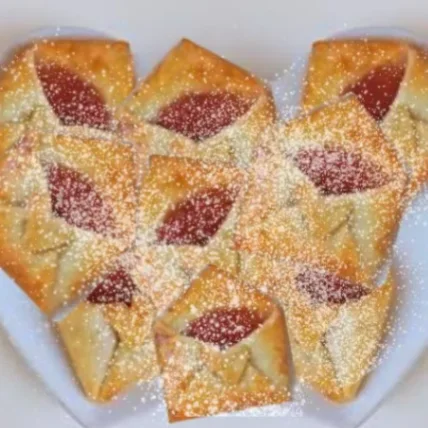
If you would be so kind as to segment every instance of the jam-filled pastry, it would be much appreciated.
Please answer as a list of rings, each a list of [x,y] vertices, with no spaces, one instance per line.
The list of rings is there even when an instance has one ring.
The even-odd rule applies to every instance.
[[[50,313],[78,295],[85,278],[100,269],[133,241],[135,233],[135,187],[133,154],[131,148],[114,141],[88,140],[67,136],[46,137],[26,130],[23,125],[8,123],[0,128],[2,151],[0,155],[0,265],[44,312]]]
[[[152,324],[158,312],[165,309],[165,304],[170,304],[174,292],[173,287],[180,287],[180,273],[176,277],[174,283],[160,279],[157,265],[147,266],[148,260],[144,255],[129,251],[112,263],[99,275],[90,282],[91,290],[85,299],[57,324],[61,338],[78,379],[86,395],[94,401],[109,401],[137,383],[149,381],[159,373],[152,329]],[[151,287],[163,286],[164,299],[153,299],[154,295],[146,293],[152,291]],[[170,301],[164,301],[169,297]]]
[[[122,125],[126,130],[128,137],[137,142],[152,154],[184,156],[201,158],[210,161],[233,161],[243,166],[247,165],[252,155],[253,148],[259,143],[259,137],[263,130],[272,123],[275,117],[275,111],[272,95],[263,83],[246,71],[188,40],[184,39],[168,53],[164,59],[138,88],[125,105]]]
[[[298,379],[309,385],[329,399],[338,402],[345,402],[355,398],[364,380],[373,367],[381,350],[384,336],[388,329],[388,317],[393,303],[396,286],[391,272],[381,287],[368,283],[355,282],[310,265],[292,264],[284,260],[275,260],[268,256],[256,254],[242,254],[241,280],[253,285],[263,284],[263,290],[279,301],[285,312],[294,368]]]
[[[403,210],[402,196],[405,188],[405,175],[394,151],[385,139],[376,123],[354,96],[317,110],[279,127],[276,137],[275,149],[261,154],[253,169],[248,191],[244,199],[236,234],[236,244],[239,249],[250,252],[264,252],[276,257],[284,257],[304,263],[312,263],[356,280],[369,280],[375,275],[389,253]]]
[[[214,264],[232,273],[237,271],[237,254],[233,247],[233,233],[237,215],[239,198],[243,185],[243,175],[238,169],[224,164],[211,164],[188,158],[180,157],[152,156],[147,174],[143,177],[139,198],[139,212],[137,220],[137,228],[138,244],[143,247],[148,246],[156,248],[159,254],[173,258],[190,274],[197,273],[208,264]]]
[[[108,40],[53,39],[34,42],[18,50],[0,76],[0,122],[25,121],[37,114],[37,125],[44,130],[61,130],[61,132],[72,132],[84,129],[103,131],[111,131],[114,127],[114,119],[117,108],[130,93],[134,85],[133,60],[128,43],[122,41]]]
[[[267,296],[244,284],[215,267],[209,266],[194,280],[189,288],[154,325],[155,339],[162,372],[164,392],[170,421],[175,421],[244,409],[249,407],[281,403],[290,399],[286,336],[284,318],[278,306]]]
[[[393,143],[399,154],[400,159],[411,178],[409,191],[417,190],[428,178],[428,114],[425,106],[428,101],[428,77],[426,71],[428,64],[428,53],[418,46],[396,40],[357,39],[355,40],[325,40],[314,43],[309,61],[307,74],[303,91],[302,104],[305,109],[310,109],[350,93],[355,94],[372,117],[379,122],[388,139]]]

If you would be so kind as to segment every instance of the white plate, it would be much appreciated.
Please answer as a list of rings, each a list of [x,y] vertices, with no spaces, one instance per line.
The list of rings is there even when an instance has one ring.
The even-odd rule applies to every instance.
[[[260,409],[252,409],[238,414],[243,415],[269,415],[282,416],[299,414],[328,422],[337,427],[355,427],[375,410],[381,401],[393,388],[415,362],[428,342],[428,262],[426,258],[428,246],[428,197],[426,192],[415,203],[404,220],[398,236],[395,262],[399,283],[403,285],[400,289],[394,332],[388,339],[388,346],[381,359],[382,363],[373,373],[357,400],[350,404],[339,406],[328,403],[312,392],[296,386],[295,396],[297,400],[291,404]],[[14,345],[29,365],[45,383],[49,391],[57,397],[74,418],[87,427],[104,427],[122,420],[136,412],[141,415],[141,425],[160,426],[166,425],[164,406],[160,398],[159,387],[156,382],[148,387],[138,387],[113,404],[95,405],[86,400],[73,378],[70,368],[55,334],[47,320],[12,281],[0,270],[0,320]],[[303,57],[286,73],[285,77],[273,85],[279,109],[284,117],[290,117],[298,105],[299,89],[306,62]],[[70,37],[109,37],[91,30],[71,28],[39,30],[17,43],[24,43],[31,38],[42,38],[54,35]],[[364,29],[346,33],[351,36],[378,35],[412,37],[407,33],[394,29]],[[143,72],[136,55],[137,71]],[[293,107],[286,109],[286,105]]]

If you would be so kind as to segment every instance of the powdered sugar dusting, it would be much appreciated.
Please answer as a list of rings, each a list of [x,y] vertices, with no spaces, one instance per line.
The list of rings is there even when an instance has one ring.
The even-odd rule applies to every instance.
[[[107,110],[102,96],[96,88],[75,74],[56,64],[39,61],[36,66],[37,74],[42,86],[44,93],[55,113],[63,125],[69,126],[76,125],[93,127],[106,130],[111,129],[111,115]]]
[[[154,123],[184,135],[196,141],[202,141],[217,134],[224,128],[230,125],[243,115],[248,111],[252,103],[252,101],[231,93],[213,93],[199,93],[183,96],[169,105],[165,106],[159,113]]]
[[[130,108],[114,127],[115,106],[103,98],[115,89],[96,87],[109,76],[108,66],[87,80],[65,65],[37,62],[38,102],[34,104],[34,92],[22,103],[16,91],[17,105],[26,105],[26,133],[38,142],[35,158],[18,184],[34,181],[21,192],[18,202],[10,200],[10,189],[17,194],[16,182],[0,184],[0,209],[12,214],[0,223],[14,249],[19,249],[20,263],[33,269],[41,258],[48,266],[39,275],[46,285],[36,302],[48,312],[68,301],[77,302],[59,322],[63,341],[85,394],[96,400],[127,400],[126,390],[136,383],[146,385],[159,374],[158,352],[163,370],[163,389],[159,384],[144,392],[142,403],[166,398],[152,416],[168,413],[171,421],[248,408],[246,415],[300,415],[312,398],[298,382],[306,383],[332,400],[352,399],[365,375],[373,368],[381,348],[383,330],[390,330],[387,316],[390,305],[391,276],[380,288],[373,285],[373,278],[386,258],[411,191],[405,192],[404,173],[395,154],[396,141],[387,141],[367,113],[362,120],[361,109],[340,110],[350,102],[348,97],[332,107],[326,107],[301,119],[272,127],[268,112],[256,109],[269,97],[260,85],[247,97],[228,92],[231,76],[228,66],[239,75],[232,64],[224,64],[225,83],[217,79],[210,90],[193,89],[191,81],[209,86],[211,73],[189,73],[185,94],[173,100],[156,101],[157,119],[144,120],[137,114],[128,123]],[[386,73],[370,72],[338,93],[354,93],[379,123],[395,110],[395,100],[405,73],[401,67],[391,85],[381,77]],[[0,143],[0,169],[15,164],[26,144]],[[63,134],[72,135],[83,147],[103,147],[79,157],[77,145],[57,144]],[[241,147],[251,148],[247,172],[232,166]],[[208,265],[221,267],[209,286],[201,291]],[[61,236],[49,245],[33,245],[43,231],[46,238]],[[23,222],[12,227],[9,219],[21,212],[29,213]],[[283,313],[286,317],[292,357],[288,359]],[[90,142],[86,128],[96,128],[103,133]],[[95,373],[86,373],[81,358],[90,360]],[[293,403],[275,407],[257,407],[288,401],[292,389]],[[89,295],[79,300],[74,293],[93,288]],[[382,91],[383,100],[374,100],[371,88]],[[27,195],[35,189],[42,197],[29,200]],[[242,87],[254,81],[251,75],[242,78]],[[329,80],[322,89],[327,97],[333,80]],[[313,117],[321,117],[320,122],[306,130]],[[150,100],[138,105],[153,111]],[[418,156],[426,154],[418,140]],[[297,381],[288,379],[293,366]],[[211,63],[202,53],[198,60]],[[155,123],[159,129],[145,133]],[[422,174],[416,166],[410,174]],[[105,56],[113,48],[107,43]],[[15,275],[9,264],[1,263]],[[245,264],[250,253],[253,262]]]

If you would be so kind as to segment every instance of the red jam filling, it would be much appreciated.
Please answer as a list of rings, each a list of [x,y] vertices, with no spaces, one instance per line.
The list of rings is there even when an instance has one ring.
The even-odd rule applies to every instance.
[[[248,336],[262,324],[263,320],[256,312],[252,311],[245,307],[240,307],[231,309],[221,308],[209,311],[200,317],[190,322],[182,334],[199,340],[203,342],[212,344],[224,349],[235,345]]]
[[[73,169],[59,164],[50,164],[47,168],[48,183],[51,200],[51,210],[58,216],[62,218],[71,225],[87,230],[103,234],[111,233],[114,229],[114,223],[112,211],[110,206],[106,204],[89,179]]]
[[[298,167],[320,190],[324,195],[336,195],[347,194],[364,191],[380,187],[387,183],[389,179],[387,175],[378,166],[367,160],[362,158],[358,153],[347,152],[342,149],[327,149],[316,148],[312,149],[303,149],[298,152],[294,159],[294,161]]]
[[[153,122],[167,129],[181,134],[193,140],[199,142],[212,137],[217,134],[224,128],[230,125],[247,112],[251,106],[252,102],[242,97],[235,94],[225,92],[197,93],[185,95],[163,108]]]
[[[298,289],[308,294],[313,302],[318,303],[343,304],[347,302],[356,301],[369,294],[369,290],[365,287],[332,274],[314,270],[304,270],[297,275],[296,282]]]
[[[38,77],[41,83],[45,96],[62,124],[66,126],[87,126],[104,130],[110,129],[111,123],[111,116],[107,109],[103,98],[99,91],[90,83],[83,80],[76,74],[58,64],[39,61],[36,68]]]
[[[137,287],[128,273],[122,268],[118,268],[118,269],[106,275],[96,283],[96,286],[87,298],[87,301],[94,304],[104,304],[123,303],[130,307],[132,304],[133,296],[137,289]]]
[[[165,214],[162,225],[157,230],[157,239],[159,243],[174,245],[194,245],[205,246],[209,241],[217,232],[227,217],[235,201],[236,196],[236,192],[230,189],[224,188],[212,188],[200,192],[187,199],[180,202]]]
[[[375,120],[380,121],[385,117],[396,97],[403,79],[405,71],[404,65],[390,64],[386,64],[377,67],[369,72],[358,81],[344,89],[344,94],[351,93],[355,94],[366,109],[372,116]]]

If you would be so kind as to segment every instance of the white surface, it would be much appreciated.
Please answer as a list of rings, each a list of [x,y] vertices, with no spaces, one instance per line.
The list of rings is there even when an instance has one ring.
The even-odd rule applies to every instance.
[[[400,25],[416,31],[422,27],[428,8],[423,1],[389,1],[384,3],[362,0],[347,6],[344,1],[330,2],[328,10],[323,2],[301,0],[288,7],[285,1],[230,1],[217,0],[210,3],[206,1],[157,1],[153,3],[141,1],[129,2],[123,0],[110,7],[107,2],[74,0],[67,5],[57,1],[27,2],[16,0],[13,4],[1,5],[3,24],[0,29],[0,41],[3,45],[13,38],[39,25],[81,25],[99,29],[129,39],[137,51],[147,53],[146,71],[150,68],[177,39],[184,35],[188,36],[268,78],[272,78],[276,71],[280,71],[297,52],[306,50],[311,40],[344,29],[347,22],[348,27],[359,25]],[[34,427],[71,427],[77,426],[63,414],[56,403],[46,397],[40,385],[30,376],[14,353],[9,351],[6,340],[1,340],[0,347],[1,384],[0,389],[0,426],[9,428]],[[405,423],[416,428],[425,427],[428,416],[427,408],[423,406],[428,395],[427,380],[427,364],[425,360],[409,382],[399,391],[394,403],[388,402],[368,426],[380,428],[401,426]],[[294,426],[294,421],[271,419],[265,424]],[[196,427],[218,425],[220,420],[190,422]],[[228,426],[244,423],[243,419],[222,419],[221,424]],[[141,426],[143,421],[136,419],[126,424],[119,424],[122,428]],[[308,422],[296,421],[300,428],[321,426]],[[245,420],[246,425],[255,426],[261,421]],[[401,403],[406,405],[398,409],[394,407]]]

